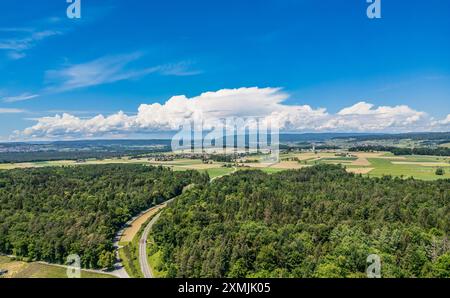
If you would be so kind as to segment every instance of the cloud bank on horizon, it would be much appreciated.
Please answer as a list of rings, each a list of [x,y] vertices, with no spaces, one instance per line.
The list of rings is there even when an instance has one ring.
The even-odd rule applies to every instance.
[[[277,126],[281,132],[403,132],[426,131],[441,131],[450,129],[450,113],[444,120],[437,120],[424,112],[415,110],[406,105],[386,106],[375,106],[370,103],[363,101],[342,109],[336,113],[330,113],[324,108],[315,108],[308,105],[289,105],[284,102],[291,96],[279,88],[253,88],[224,89],[213,92],[205,92],[198,96],[190,98],[183,95],[173,96],[163,104],[157,103],[140,105],[136,114],[128,115],[121,111],[111,115],[105,116],[101,114],[92,118],[83,119],[67,113],[59,114],[52,117],[43,117],[38,119],[36,124],[21,131],[15,131],[10,139],[55,139],[98,138],[124,136],[137,133],[142,134],[148,133],[177,131],[186,121],[202,121],[204,129],[212,129],[219,119],[231,117],[238,117],[243,118],[256,117]]]

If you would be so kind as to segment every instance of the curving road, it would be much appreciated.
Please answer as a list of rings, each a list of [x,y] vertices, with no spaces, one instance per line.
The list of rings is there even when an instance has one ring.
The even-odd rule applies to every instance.
[[[130,278],[129,274],[128,274],[123,265],[121,262],[119,254],[119,250],[121,247],[119,244],[121,236],[125,228],[122,228],[115,236],[113,246],[115,250],[116,260],[114,265],[114,269],[111,273],[116,276],[120,278]]]
[[[164,206],[160,209],[162,210],[152,218],[144,230],[144,231],[141,236],[139,243],[139,261],[142,273],[143,273],[144,278],[153,278],[153,275],[150,267],[148,262],[147,249],[147,241],[148,235],[150,231],[153,226],[157,221],[159,218],[161,214],[163,209],[171,202],[176,199],[174,198],[167,201],[160,205],[154,207],[154,208]]]
[[[133,222],[139,219],[140,217],[145,215],[146,213],[151,211],[162,206],[167,203],[163,203],[163,204],[155,206],[152,207],[142,212],[131,219],[121,228],[121,230],[116,233],[113,246],[114,246],[116,255],[116,262],[114,265],[114,270],[110,272],[111,274],[116,276],[120,278],[130,278],[129,274],[128,273],[121,262],[119,254],[119,249],[123,247],[119,245],[121,239],[124,234],[125,230],[130,226],[131,226]]]
[[[154,208],[163,206],[160,212],[153,217],[144,230],[139,241],[139,261],[141,270],[143,274],[144,278],[152,278],[154,277],[148,262],[147,247],[147,242],[148,236],[153,226],[158,220],[164,208],[171,202],[176,199],[176,197],[171,199],[160,205],[153,207]],[[228,175],[229,174],[225,174],[225,175],[213,178],[210,182],[212,183],[215,179]],[[238,170],[235,166],[233,173],[234,173]]]
[[[157,221],[162,213],[160,211],[157,215],[155,215],[146,227],[140,239],[139,244],[139,259],[141,270],[144,276],[144,278],[153,278],[153,275],[148,262],[147,249],[147,241],[148,235],[150,231],[153,226]]]

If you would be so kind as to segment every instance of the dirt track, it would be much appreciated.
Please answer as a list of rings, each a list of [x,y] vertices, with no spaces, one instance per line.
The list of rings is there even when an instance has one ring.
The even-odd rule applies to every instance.
[[[130,226],[125,229],[120,239],[120,242],[131,242],[142,226],[148,219],[158,212],[158,211],[166,206],[166,204],[164,204],[155,207],[143,213],[132,222]]]

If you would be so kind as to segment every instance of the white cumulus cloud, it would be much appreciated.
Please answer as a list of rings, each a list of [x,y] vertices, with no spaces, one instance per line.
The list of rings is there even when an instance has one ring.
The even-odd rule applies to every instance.
[[[290,95],[278,88],[254,88],[223,89],[213,92],[206,92],[195,97],[189,98],[183,95],[173,96],[163,104],[156,103],[140,105],[136,114],[130,115],[120,112],[107,116],[99,115],[89,119],[84,119],[65,113],[51,117],[39,118],[35,125],[22,131],[16,132],[15,138],[78,138],[87,137],[91,138],[136,133],[175,131],[188,120],[202,121],[205,128],[212,128],[219,119],[230,117],[256,117],[266,120],[279,127],[281,131],[312,132],[394,132],[423,131],[441,129],[447,129],[450,124],[450,115],[437,126],[427,114],[413,109],[405,105],[377,107],[367,102],[359,102],[352,106],[344,108],[335,114],[330,113],[324,108],[315,108],[308,105],[288,105],[284,103]]]
[[[376,107],[372,104],[365,102],[359,102],[352,106],[344,108],[318,128],[324,130],[357,131],[382,131],[387,130],[394,131],[404,131],[427,130],[429,125],[426,113],[415,110],[405,105],[391,106],[382,106]]]
[[[440,124],[445,125],[450,125],[450,114],[448,114],[446,118],[440,122]]]

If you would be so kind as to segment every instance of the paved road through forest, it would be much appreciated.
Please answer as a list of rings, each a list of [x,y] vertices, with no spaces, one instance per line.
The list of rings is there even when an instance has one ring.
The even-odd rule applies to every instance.
[[[151,229],[160,217],[162,210],[160,212],[153,217],[146,227],[140,238],[139,243],[139,261],[142,273],[143,273],[144,278],[153,278],[153,275],[150,267],[148,262],[147,249],[147,243],[148,235]],[[165,207],[169,203],[175,199],[174,197],[173,199],[169,200],[164,203]]]

